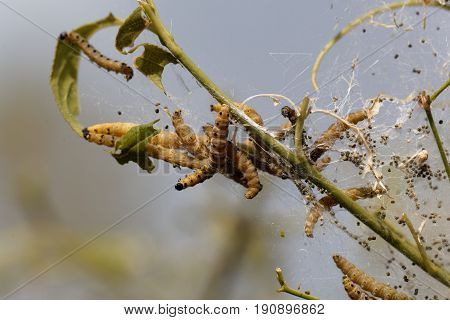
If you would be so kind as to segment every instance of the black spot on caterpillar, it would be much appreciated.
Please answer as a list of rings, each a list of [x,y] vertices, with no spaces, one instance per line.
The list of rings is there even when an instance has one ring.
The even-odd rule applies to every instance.
[[[358,285],[364,290],[368,291],[375,296],[380,298],[384,300],[406,300],[410,298],[406,295],[399,292],[393,288],[386,284],[377,281],[372,277],[368,275],[359,269],[345,258],[339,255],[334,255],[333,259],[336,265],[342,272],[345,275],[353,282]]]
[[[133,69],[126,64],[106,57],[97,50],[91,45],[82,36],[75,32],[71,31],[68,32],[64,32],[60,34],[59,38],[61,41],[65,41],[75,46],[81,50],[91,61],[95,63],[100,67],[105,69],[109,71],[115,71],[113,72],[124,74],[127,81],[129,81],[133,76]]]

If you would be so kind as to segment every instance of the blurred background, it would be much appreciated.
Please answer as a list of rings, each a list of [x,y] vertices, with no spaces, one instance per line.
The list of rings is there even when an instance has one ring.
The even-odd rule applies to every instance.
[[[133,164],[121,166],[101,147],[88,143],[75,134],[64,121],[54,102],[48,81],[57,37],[61,32],[104,17],[110,12],[123,19],[137,6],[134,0],[27,1],[23,0],[1,0],[0,8],[0,296],[15,299],[282,299],[291,297],[276,292],[275,267],[281,267],[289,284],[324,298],[347,298],[340,284],[341,275],[330,258],[336,252],[344,253],[367,271],[382,277],[389,250],[381,240],[377,245],[379,254],[368,252],[329,222],[318,228],[315,239],[309,239],[302,233],[306,208],[293,183],[262,175],[263,192],[251,201],[244,199],[242,188],[218,176],[194,188],[178,193],[173,187],[177,180],[188,172],[159,163],[154,175],[146,175]],[[268,1],[167,0],[155,2],[160,14],[177,41],[211,78],[237,101],[258,93],[282,93],[297,102],[312,89],[310,83],[311,66],[320,49],[345,24],[384,1]],[[347,112],[361,105],[361,101],[386,91],[403,97],[415,90],[436,88],[448,74],[448,36],[450,29],[447,12],[437,12],[426,21],[428,27],[393,40],[401,31],[366,24],[355,30],[330,53],[319,72],[319,83],[329,83],[318,96],[321,107],[331,105],[332,97],[346,94],[348,72],[353,59],[367,57],[361,66],[357,84],[349,99]],[[163,111],[157,114],[152,103],[159,102],[170,109],[184,108],[187,122],[198,128],[206,121],[214,121],[208,106],[214,102],[181,66],[168,66],[163,81],[170,98],[165,97],[141,74],[125,85],[121,77],[106,73],[82,58],[79,79],[81,122],[86,125],[103,122],[121,121],[144,123],[160,117],[162,126],[169,123]],[[104,54],[131,63],[131,56],[122,57],[114,48],[115,27],[99,31],[90,41]],[[330,178],[339,179],[346,185],[362,184],[356,171],[341,172],[333,167],[328,172]],[[409,25],[420,22],[432,9],[403,9],[400,19]],[[266,119],[279,114],[270,101],[257,100],[257,108]],[[137,42],[156,42],[152,34],[146,32]],[[443,107],[435,116],[446,121],[440,128],[448,129]],[[443,196],[448,190],[445,184],[430,199]],[[314,126],[318,133],[332,120]],[[422,37],[432,41],[432,45],[420,46]],[[392,16],[384,15],[379,21],[392,21]],[[400,62],[393,58],[397,52],[405,59]],[[413,67],[421,68],[420,75],[410,72]],[[357,230],[362,236],[369,233],[361,227]],[[348,224],[357,225],[351,217],[346,217]],[[380,45],[391,40],[390,44],[377,51]],[[442,212],[448,205],[448,200],[443,199]],[[424,286],[438,287],[433,281]],[[416,125],[425,119],[418,115]],[[449,144],[448,133],[443,142]],[[438,52],[434,61],[431,52]]]

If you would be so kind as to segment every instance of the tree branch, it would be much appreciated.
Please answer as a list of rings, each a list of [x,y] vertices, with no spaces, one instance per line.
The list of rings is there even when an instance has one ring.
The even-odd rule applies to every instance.
[[[368,211],[354,201],[340,189],[328,180],[316,169],[311,165],[303,152],[297,154],[272,136],[266,129],[258,125],[237,108],[232,99],[226,96],[192,60],[187,55],[178,45],[163,24],[157,13],[153,0],[138,1],[152,24],[154,31],[158,36],[161,42],[177,59],[218,102],[229,105],[232,118],[241,125],[273,152],[296,169],[297,178],[307,178],[317,186],[326,190],[340,204],[358,219],[383,238],[403,254],[432,276],[450,288],[450,273],[440,266],[432,262],[427,270],[417,247],[406,239],[403,234],[387,221],[383,220],[376,215]]]

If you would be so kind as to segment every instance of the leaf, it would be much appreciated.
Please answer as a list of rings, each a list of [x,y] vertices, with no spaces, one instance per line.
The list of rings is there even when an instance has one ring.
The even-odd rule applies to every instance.
[[[124,136],[117,141],[115,149],[120,151],[120,153],[113,153],[112,156],[117,160],[119,164],[123,165],[131,161],[137,163],[140,168],[147,171],[150,174],[154,168],[154,165],[147,155],[146,150],[149,138],[160,132],[160,130],[152,126],[159,121],[159,119],[149,123],[131,128]]]
[[[122,49],[129,47],[133,47],[134,43],[137,38],[146,28],[153,32],[155,31],[152,28],[151,23],[143,17],[141,8],[136,8],[131,14],[124,22],[119,29],[116,38],[116,47],[123,55],[128,53]]]
[[[78,71],[80,56],[80,49],[72,47],[59,40],[55,52],[50,80],[50,84],[58,107],[64,118],[73,129],[81,136],[83,127],[77,118],[80,112],[77,87]],[[84,25],[74,30],[87,40],[96,32],[104,28],[121,24],[121,21],[116,18],[111,13],[105,18],[89,24]]]
[[[176,58],[172,54],[160,47],[156,45],[152,44],[142,44],[132,49],[133,53],[138,47],[144,46],[144,51],[142,55],[136,58],[135,63],[135,67],[142,73],[159,88],[165,93],[165,90],[162,84],[161,78],[165,66],[170,63],[177,64],[178,62]]]

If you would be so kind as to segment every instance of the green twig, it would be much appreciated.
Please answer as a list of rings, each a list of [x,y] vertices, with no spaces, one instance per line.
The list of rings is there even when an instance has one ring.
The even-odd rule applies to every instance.
[[[308,114],[309,108],[309,102],[310,102],[308,97],[305,97],[302,102],[300,106],[300,113],[296,120],[295,134],[295,138],[294,138],[297,155],[297,157],[300,157],[303,152],[303,129],[305,120]]]
[[[430,261],[423,246],[421,241],[420,240],[418,232],[415,229],[412,223],[406,214],[407,213],[403,213],[402,215],[402,219],[406,224],[412,235],[414,240],[415,241],[424,262],[425,268],[427,268],[428,269],[430,265]]]
[[[449,164],[443,144],[441,140],[436,126],[434,120],[431,109],[431,105],[436,99],[450,84],[450,77],[439,89],[430,96],[429,96],[424,92],[418,97],[419,105],[425,110],[427,117],[429,123],[433,133],[437,146],[447,174],[447,178],[448,178],[450,182],[450,168]]]
[[[303,292],[290,288],[287,284],[284,278],[281,268],[276,268],[275,270],[277,279],[280,285],[280,288],[276,291],[287,293],[297,297],[299,297],[306,300],[319,300],[319,298]]]
[[[431,262],[429,269],[425,270],[425,265],[418,249],[415,245],[406,239],[402,233],[387,221],[380,219],[374,214],[368,211],[354,201],[340,189],[328,180],[316,169],[310,163],[302,151],[298,155],[272,136],[266,129],[258,125],[235,106],[233,100],[226,96],[217,86],[186,54],[178,45],[163,24],[157,13],[153,0],[138,1],[144,12],[152,23],[155,32],[158,36],[161,42],[177,59],[218,102],[229,105],[232,118],[242,125],[249,133],[260,141],[273,152],[296,169],[297,178],[302,176],[307,178],[317,186],[324,189],[335,198],[337,202],[403,254],[435,278],[450,288],[450,273],[440,266]]]

